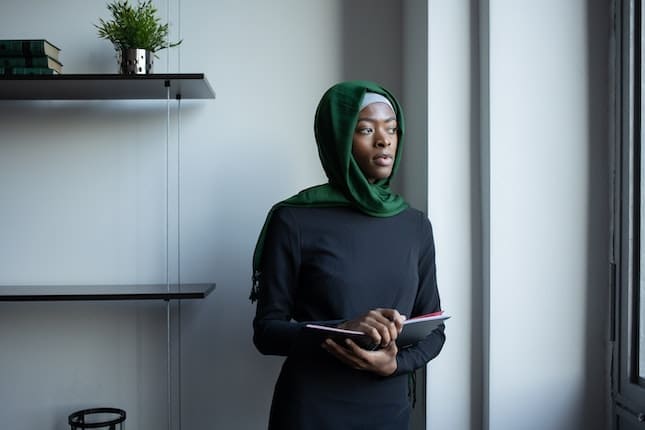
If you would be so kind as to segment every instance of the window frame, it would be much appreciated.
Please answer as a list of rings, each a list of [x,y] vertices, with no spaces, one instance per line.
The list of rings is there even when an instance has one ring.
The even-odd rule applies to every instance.
[[[640,279],[641,207],[642,202],[641,187],[642,176],[641,153],[642,142],[645,141],[642,120],[643,108],[643,45],[642,41],[645,36],[642,0],[615,0],[613,4],[614,25],[612,35],[613,56],[612,85],[613,135],[612,168],[612,223],[611,260],[610,264],[613,302],[611,320],[611,357],[612,361],[611,386],[613,413],[612,428],[619,430],[645,427],[645,379],[639,376],[639,371],[640,299]]]

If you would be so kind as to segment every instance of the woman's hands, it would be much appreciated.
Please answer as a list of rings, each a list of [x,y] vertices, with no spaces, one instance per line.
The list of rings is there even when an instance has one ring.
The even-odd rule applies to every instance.
[[[395,341],[402,328],[405,317],[400,314],[396,309],[387,309],[379,308],[370,311],[366,314],[352,320],[347,321],[339,325],[338,328],[363,332],[370,336],[374,342],[383,348],[388,347],[390,343]]]
[[[395,341],[403,326],[404,317],[396,309],[375,309],[360,317],[340,324],[339,328],[364,332],[371,337],[375,344],[380,345],[380,349],[369,351],[361,348],[355,343],[349,339],[345,340],[346,344],[342,346],[330,339],[326,339],[322,347],[349,366],[356,369],[370,371],[383,376],[391,375],[397,369],[396,357],[398,350]]]

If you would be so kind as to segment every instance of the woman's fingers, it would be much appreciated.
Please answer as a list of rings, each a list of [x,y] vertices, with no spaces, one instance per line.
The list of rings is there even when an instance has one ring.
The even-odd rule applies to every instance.
[[[382,346],[388,345],[392,340],[391,332],[389,328],[386,323],[375,321],[365,321],[361,326],[361,330],[371,337],[376,344],[380,344]]]
[[[377,309],[369,312],[370,317],[373,318],[374,327],[378,332],[380,336],[380,343],[382,347],[385,347],[396,340],[403,326],[404,319],[396,309]]]
[[[347,342],[346,346],[342,346],[330,339],[326,339],[322,346],[325,349],[331,353],[347,365],[356,369],[362,369],[364,368],[363,364],[360,359],[355,350],[351,350],[354,348],[361,351],[363,350],[351,341]]]
[[[341,324],[340,327],[348,329],[362,331],[372,338],[374,342],[384,347],[389,345],[396,340],[403,326],[404,317],[395,309],[378,308],[370,311],[361,317]]]
[[[394,323],[398,332],[400,332],[403,326],[404,320],[405,322],[406,317],[402,315],[395,309],[379,309],[382,315],[390,321]]]
[[[348,366],[358,370],[363,370],[373,372],[383,376],[387,376],[393,373],[397,369],[396,357],[398,349],[395,343],[393,343],[387,347],[376,351],[367,351],[361,348],[352,341],[347,338],[345,346],[342,346],[330,339],[328,339],[323,343],[322,347]]]

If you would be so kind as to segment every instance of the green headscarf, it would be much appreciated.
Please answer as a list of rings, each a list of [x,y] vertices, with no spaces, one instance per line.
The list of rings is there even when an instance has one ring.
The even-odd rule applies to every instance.
[[[320,160],[329,182],[306,189],[287,199],[277,203],[270,209],[258,239],[253,256],[253,286],[250,297],[251,302],[257,300],[261,258],[266,230],[272,214],[278,207],[285,206],[308,207],[332,207],[351,206],[368,215],[378,217],[389,217],[400,213],[408,207],[403,198],[390,189],[390,180],[396,171],[398,166],[403,142],[404,122],[402,110],[398,102],[390,92],[376,83],[365,81],[350,81],[337,84],[327,90],[320,101],[315,115],[314,130]],[[395,159],[390,177],[370,183],[363,173],[352,155],[353,137],[358,118],[360,104],[366,92],[377,93],[387,98],[395,109],[398,125],[398,143]]]

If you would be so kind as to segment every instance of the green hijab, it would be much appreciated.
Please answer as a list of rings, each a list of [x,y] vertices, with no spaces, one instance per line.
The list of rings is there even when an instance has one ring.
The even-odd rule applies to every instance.
[[[365,81],[349,81],[336,84],[326,91],[318,105],[315,116],[314,129],[320,160],[328,179],[327,183],[308,188],[289,198],[275,204],[269,211],[255,247],[253,258],[253,286],[250,297],[252,302],[258,299],[258,283],[261,270],[260,265],[266,231],[272,214],[280,206],[307,207],[353,207],[368,215],[378,217],[389,217],[400,213],[408,207],[403,198],[390,189],[390,180],[396,171],[400,160],[404,131],[404,120],[402,110],[398,102],[390,92],[376,83]],[[391,176],[371,183],[366,178],[352,155],[353,136],[358,118],[360,104],[366,92],[377,93],[387,98],[395,109],[398,125],[398,144]]]

